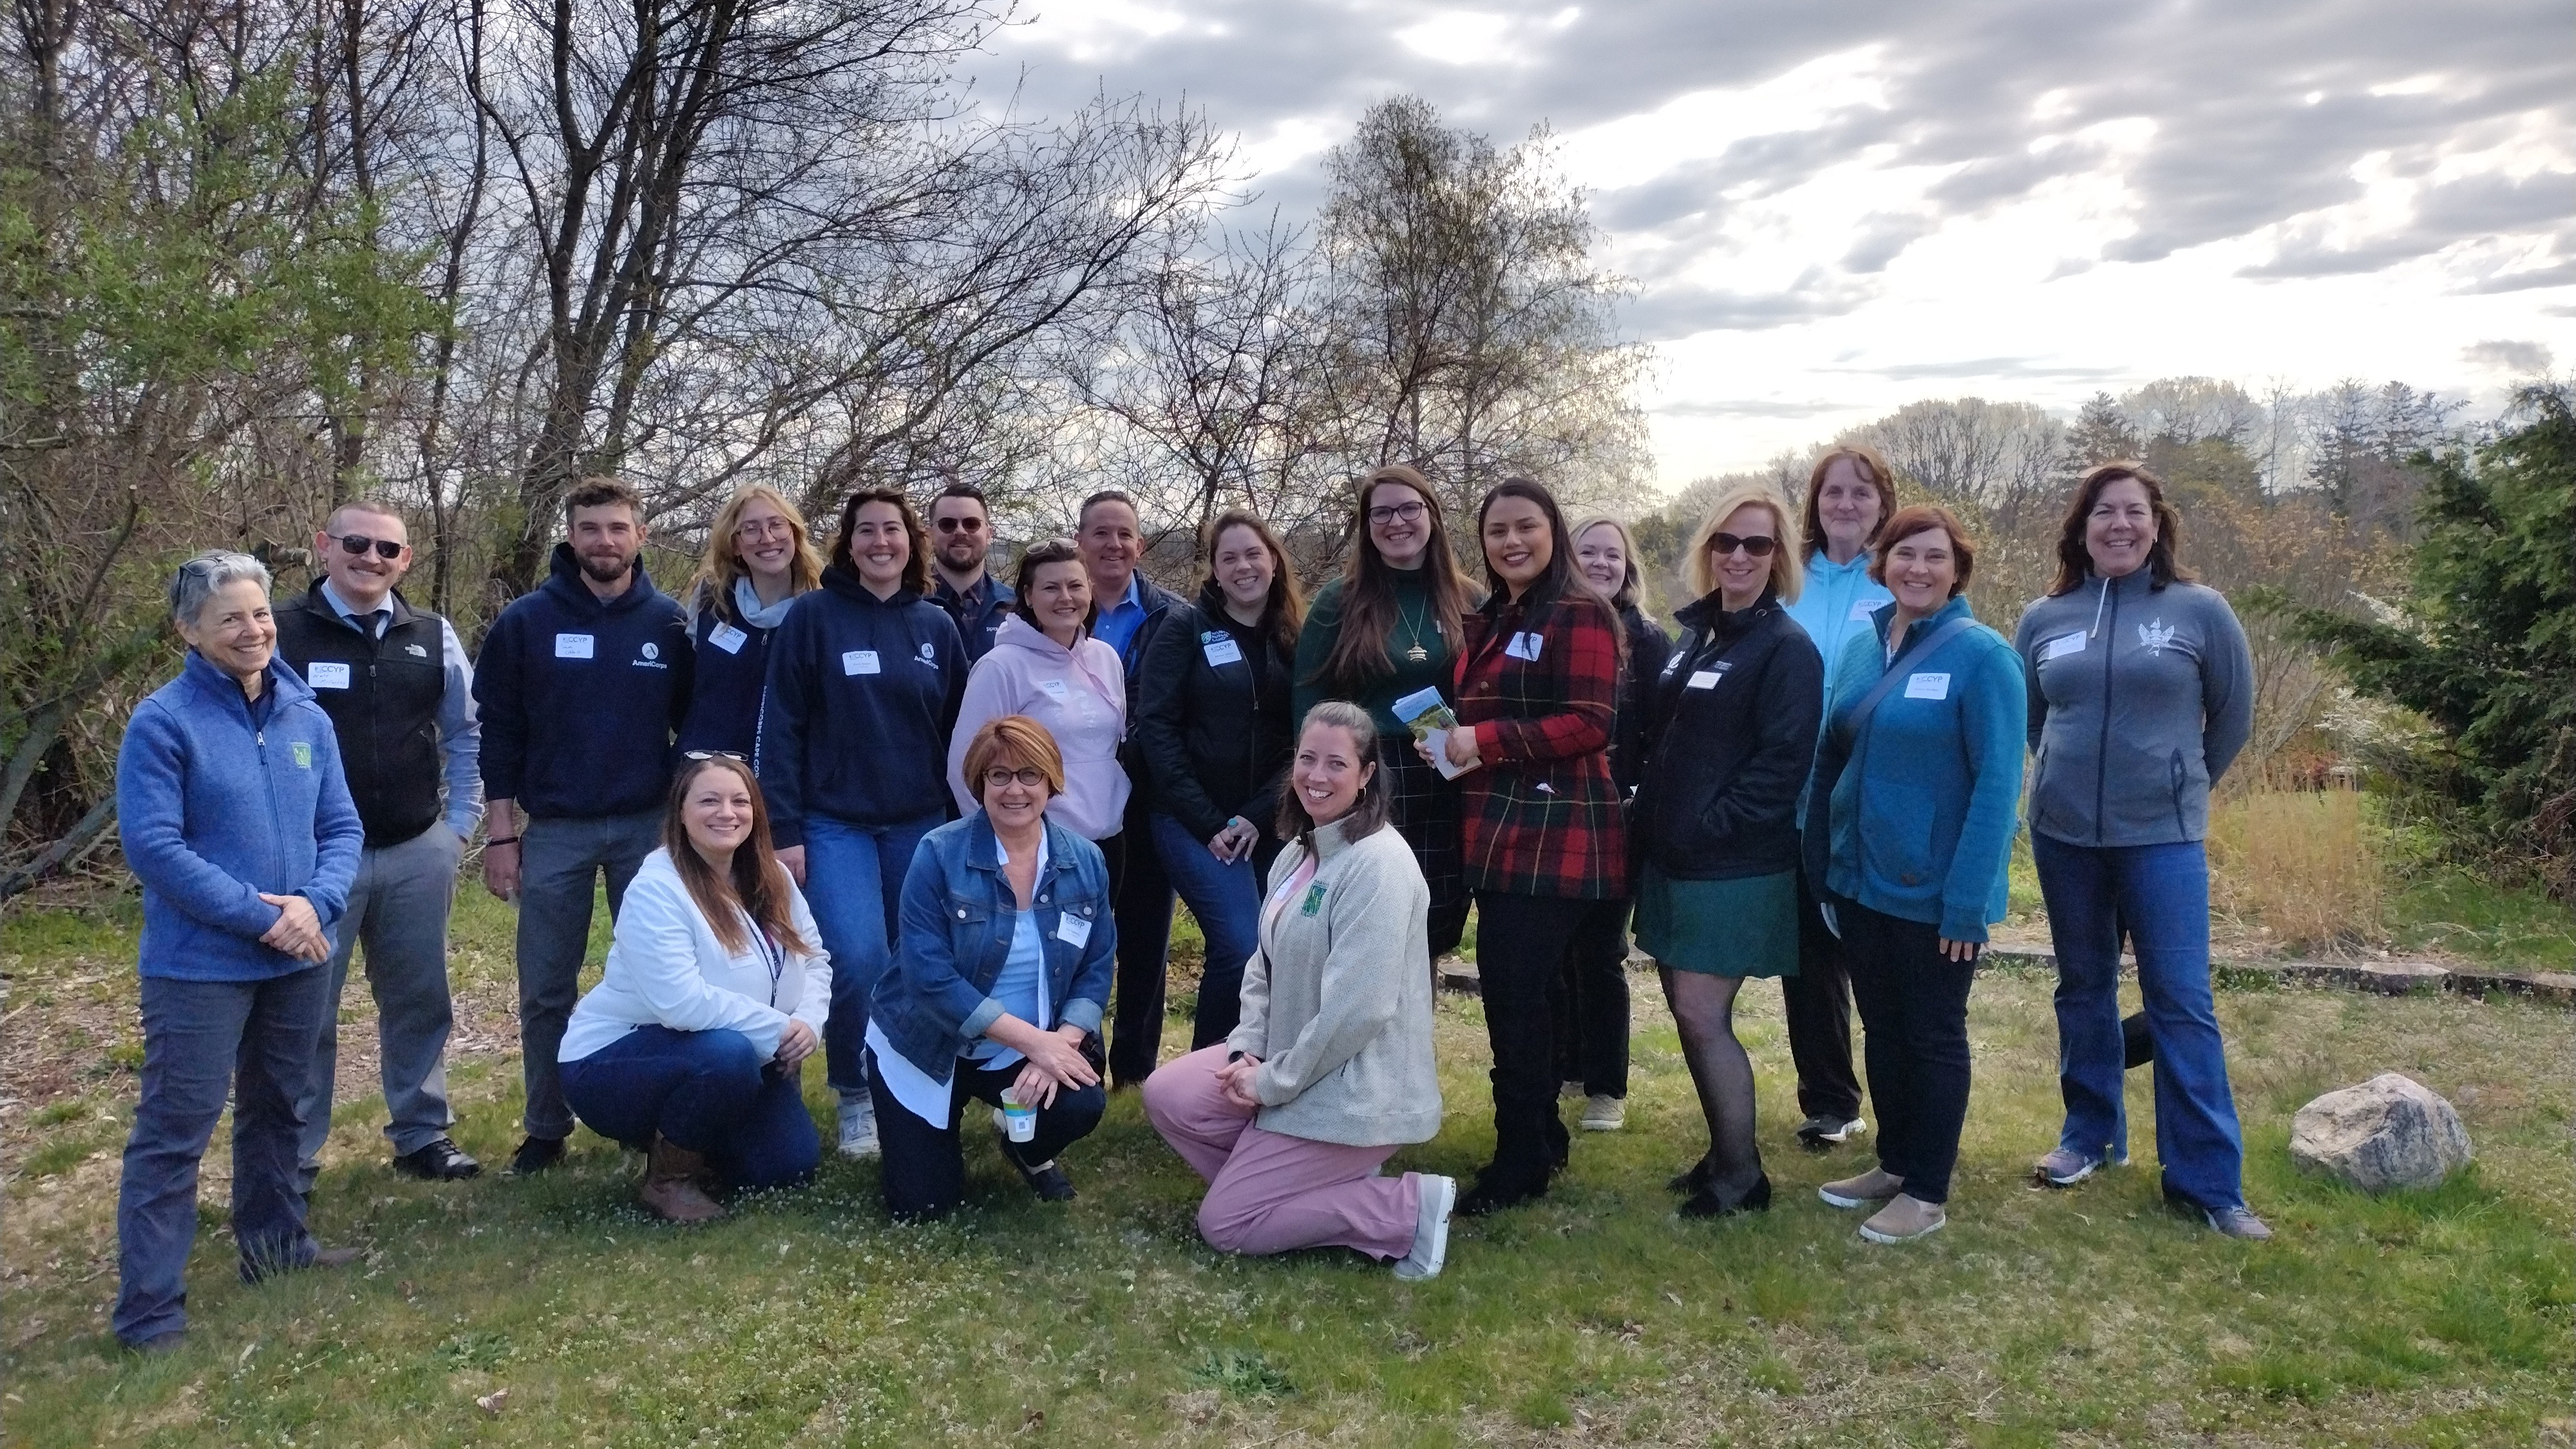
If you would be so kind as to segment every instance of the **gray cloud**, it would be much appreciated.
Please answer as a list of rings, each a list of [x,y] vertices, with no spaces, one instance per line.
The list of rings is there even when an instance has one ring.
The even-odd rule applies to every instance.
[[[2328,246],[2314,230],[2287,239],[2271,261],[2242,269],[2240,275],[2259,277],[2309,277],[2367,272],[2441,250],[2457,242],[2494,236],[2555,232],[2576,209],[2576,174],[2543,171],[2518,182],[2501,176],[2479,175],[2431,188],[2421,197],[2411,224],[2350,249]]]
[[[1632,329],[1644,341],[1670,340],[1713,330],[1758,331],[1845,314],[1863,306],[1870,296],[1866,289],[1827,278],[1821,269],[1811,269],[1788,288],[1774,292],[1726,290],[1679,283],[1646,287],[1629,309]]]
[[[2486,340],[2462,349],[2461,356],[2464,362],[2481,371],[2527,376],[2545,373],[2553,359],[2552,349],[2540,342],[2521,340]]]
[[[2015,357],[1990,357],[1894,365],[1885,367],[1829,370],[1898,381],[1984,379],[2107,381],[2131,377],[2130,369],[2118,367],[2053,365]]]
[[[1687,400],[1657,406],[1649,410],[1656,416],[1680,418],[1757,418],[1799,419],[1850,412],[1852,407],[1846,402],[1796,402],[1759,399]]]

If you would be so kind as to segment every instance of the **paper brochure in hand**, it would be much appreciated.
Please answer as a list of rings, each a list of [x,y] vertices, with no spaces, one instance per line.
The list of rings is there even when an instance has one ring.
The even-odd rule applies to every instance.
[[[1455,779],[1473,767],[1454,764],[1449,758],[1446,748],[1447,736],[1460,725],[1455,714],[1436,688],[1426,688],[1396,700],[1391,708],[1397,717],[1405,721],[1412,734],[1429,752],[1433,763],[1444,778]]]

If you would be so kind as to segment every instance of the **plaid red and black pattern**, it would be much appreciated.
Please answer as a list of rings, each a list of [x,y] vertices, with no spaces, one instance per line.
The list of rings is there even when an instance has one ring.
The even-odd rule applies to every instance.
[[[1624,820],[1606,756],[1618,695],[1618,619],[1606,604],[1584,591],[1547,592],[1542,586],[1514,605],[1495,597],[1465,620],[1466,645],[1455,671],[1456,714],[1475,733],[1482,766],[1460,778],[1463,848],[1471,889],[1546,898],[1609,899],[1627,893]]]

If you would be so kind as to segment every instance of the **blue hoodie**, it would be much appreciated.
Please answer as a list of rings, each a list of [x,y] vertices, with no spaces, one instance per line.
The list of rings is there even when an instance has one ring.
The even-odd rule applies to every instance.
[[[662,809],[672,768],[672,734],[685,716],[693,684],[693,651],[681,605],[655,588],[638,560],[625,593],[605,601],[593,595],[568,544],[556,545],[550,577],[539,589],[512,602],[492,624],[475,664],[474,690],[483,726],[482,771],[488,799],[514,801],[519,810],[534,818],[593,818]]]
[[[1802,592],[1797,600],[1784,606],[1787,614],[1805,630],[1827,665],[1824,682],[1830,693],[1835,664],[1850,639],[1873,631],[1872,617],[1878,608],[1893,601],[1891,591],[1867,576],[1874,555],[1866,549],[1844,564],[1832,563],[1820,548],[1804,558]]]
[[[906,588],[880,600],[853,574],[837,563],[824,570],[822,587],[799,596],[772,637],[756,764],[778,849],[803,845],[805,817],[813,814],[872,828],[943,818],[948,806],[946,771],[949,732],[957,716],[969,668],[959,633],[946,610]]]
[[[259,942],[282,914],[259,895],[304,895],[328,933],[340,922],[364,845],[364,829],[347,788],[333,725],[305,684],[282,661],[271,660],[259,702],[247,700],[238,682],[191,650],[180,674],[137,706],[122,738],[116,778],[120,836],[127,863],[142,885],[144,918],[139,957],[141,975],[199,981],[257,981],[286,975],[311,965]]]
[[[1892,663],[1886,659],[1884,638],[1897,610],[1892,602],[1874,613],[1870,630],[1849,640],[1835,668],[1809,796],[1805,849],[1809,873],[1836,895],[1899,919],[1937,924],[1944,939],[1981,943],[2007,909],[2010,852],[2017,829],[2026,726],[2025,684],[2018,654],[1992,629],[1977,623],[1925,653],[1928,637],[1971,608],[1961,596],[1911,627]],[[1906,676],[1863,721],[1855,717],[1862,698],[1891,669]]]

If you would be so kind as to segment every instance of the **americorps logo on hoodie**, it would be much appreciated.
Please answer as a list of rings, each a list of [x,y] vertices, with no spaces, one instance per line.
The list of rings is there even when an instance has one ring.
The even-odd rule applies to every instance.
[[[632,662],[633,666],[660,669],[668,669],[668,664],[661,661],[658,643],[653,641],[646,641],[641,644],[639,649],[640,657]]]

